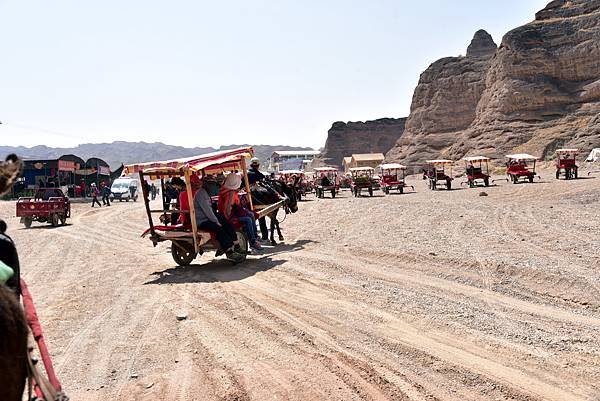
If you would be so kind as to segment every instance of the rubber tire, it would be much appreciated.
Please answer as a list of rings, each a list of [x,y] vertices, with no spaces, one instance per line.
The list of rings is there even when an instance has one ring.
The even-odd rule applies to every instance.
[[[560,170],[557,170],[556,173],[556,179],[560,179]]]
[[[129,202],[129,198],[128,198],[124,200],[127,202]]]
[[[529,183],[533,183],[534,181],[534,176],[530,176],[528,177]]]
[[[172,242],[171,247],[171,253],[174,261],[180,266],[186,266],[190,265],[197,255],[194,249],[194,245],[190,243],[184,242],[178,244],[187,250],[182,250],[179,246]]]
[[[31,227],[33,220],[33,219],[29,217],[25,217],[23,220],[23,223],[25,227],[29,229]]]
[[[369,196],[372,197],[373,195],[373,189],[374,188],[370,187],[368,189]]]
[[[402,186],[400,187],[399,188],[399,193],[402,194],[404,193],[404,190]]]
[[[578,179],[578,169],[576,166],[573,171],[574,171],[573,173],[573,177],[574,179]]]
[[[59,218],[58,214],[54,213],[50,218],[50,222],[53,227],[57,227],[59,224]]]
[[[332,200],[334,197],[335,199],[336,193],[335,189],[331,191]]]
[[[449,190],[453,189],[452,188],[452,181],[448,179],[446,182],[447,186],[446,184],[446,189]]]
[[[238,264],[244,262],[247,257],[247,253],[249,248],[249,244],[246,235],[241,231],[236,231],[237,239],[241,249],[244,253],[229,252],[226,256],[228,260],[234,264]]]
[[[484,181],[484,183],[485,187],[489,187],[489,178],[485,178]]]
[[[66,225],[66,219],[67,219],[65,215],[61,215],[60,218],[60,222],[62,226]]]

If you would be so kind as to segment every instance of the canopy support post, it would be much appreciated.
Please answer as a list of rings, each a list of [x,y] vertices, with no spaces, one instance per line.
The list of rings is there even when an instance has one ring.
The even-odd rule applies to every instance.
[[[244,158],[243,156],[241,159],[241,164],[244,176],[244,180],[247,198],[250,206],[250,210],[254,211],[254,207],[253,205],[250,186],[248,180],[248,175],[245,156]]]
[[[151,215],[147,189],[145,185],[144,184],[144,174],[141,170],[139,173],[140,181],[140,185],[142,189],[142,193],[146,210],[148,218],[149,224],[150,232],[153,238],[157,235],[155,231],[154,226]]]
[[[198,253],[199,249],[197,235],[198,232],[196,218],[196,214],[194,204],[192,188],[190,179],[191,175],[191,171],[190,171],[189,167],[186,167],[184,172],[185,176],[186,191],[189,205],[190,207],[190,217],[192,228],[194,248],[196,253]]]

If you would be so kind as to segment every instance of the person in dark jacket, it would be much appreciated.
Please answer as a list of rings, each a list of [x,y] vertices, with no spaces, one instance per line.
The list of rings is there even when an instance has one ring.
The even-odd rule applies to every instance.
[[[264,180],[266,178],[264,174],[263,173],[259,171],[260,165],[260,160],[255,157],[251,159],[250,169],[249,167],[248,172],[248,181],[251,186],[257,182]]]

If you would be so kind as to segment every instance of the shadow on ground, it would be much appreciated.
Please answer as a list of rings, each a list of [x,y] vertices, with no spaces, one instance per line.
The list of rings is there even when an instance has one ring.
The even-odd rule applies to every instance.
[[[156,284],[211,283],[223,283],[242,280],[258,273],[267,271],[286,262],[286,260],[273,260],[273,256],[285,253],[301,250],[308,244],[315,242],[310,240],[301,240],[294,243],[288,244],[282,244],[272,247],[265,247],[261,253],[251,256],[243,263],[235,265],[223,258],[214,259],[207,263],[203,264],[194,264],[187,266],[177,266],[169,268],[165,270],[152,273],[155,278],[143,284]],[[195,260],[210,260],[210,258],[214,258],[214,254],[210,252],[199,257]]]

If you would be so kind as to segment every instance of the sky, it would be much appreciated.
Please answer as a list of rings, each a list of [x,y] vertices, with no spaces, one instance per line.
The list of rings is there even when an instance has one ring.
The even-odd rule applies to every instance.
[[[548,0],[345,0],[257,0],[203,1],[105,0],[101,1],[61,0],[0,0],[0,146],[36,146],[68,147],[83,143],[111,142],[115,140],[158,142],[183,146],[216,146],[242,143],[322,147],[333,122],[407,116],[420,73],[440,57],[463,55],[477,29],[486,29],[498,44],[505,33],[534,19],[534,14],[545,6]]]

